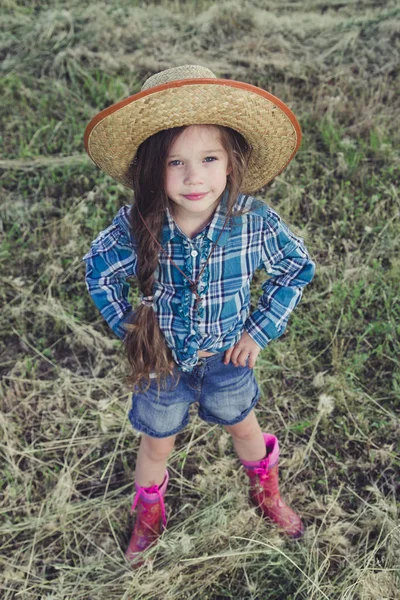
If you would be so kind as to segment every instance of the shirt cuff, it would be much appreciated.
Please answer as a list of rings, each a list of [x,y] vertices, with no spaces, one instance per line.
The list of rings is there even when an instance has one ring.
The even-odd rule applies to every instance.
[[[127,329],[123,325],[129,320],[131,316],[133,311],[129,311],[125,316],[114,325],[113,324],[112,329],[117,336],[122,340],[124,339],[127,333]]]
[[[244,326],[246,331],[259,346],[263,349],[267,346],[269,342],[281,336],[284,332],[286,327],[281,325],[275,326],[272,321],[265,317],[265,315],[261,310],[257,309],[247,319]]]

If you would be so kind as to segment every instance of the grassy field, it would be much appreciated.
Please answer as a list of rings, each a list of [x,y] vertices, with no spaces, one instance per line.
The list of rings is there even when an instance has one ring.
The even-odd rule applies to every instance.
[[[396,2],[319,0],[189,1],[44,2],[5,0],[1,20],[2,96],[0,349],[1,395],[0,597],[4,600],[246,599],[251,600],[390,600],[399,598],[400,537],[395,487],[399,466],[399,286],[400,282],[399,171],[400,123],[399,54],[400,10]],[[169,527],[144,568],[132,573],[123,556],[132,524],[129,514],[139,437],[126,419],[131,396],[124,379],[128,369],[120,344],[94,307],[85,287],[82,257],[98,232],[109,224],[119,207],[132,201],[129,191],[100,172],[84,154],[84,126],[99,110],[138,91],[145,78],[158,70],[186,63],[207,65],[218,75],[259,85],[286,101],[299,118],[305,138],[291,167],[257,195],[275,208],[304,240],[317,264],[317,274],[292,317],[285,335],[262,351],[254,368],[262,394],[257,413],[264,430],[278,435],[281,447],[282,493],[303,517],[307,529],[302,542],[290,542],[260,518],[247,502],[247,482],[228,435],[217,426],[208,427],[193,413],[190,426],[180,435],[170,462],[171,481],[166,500]],[[257,305],[263,273],[252,282],[252,307]],[[137,301],[138,289],[132,285],[132,303]]]

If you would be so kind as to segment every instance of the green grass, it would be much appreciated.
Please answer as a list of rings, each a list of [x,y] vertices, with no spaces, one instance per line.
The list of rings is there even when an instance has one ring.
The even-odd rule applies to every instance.
[[[398,558],[400,550],[396,480],[398,469],[400,317],[399,296],[399,149],[398,8],[394,2],[234,2],[184,1],[91,3],[82,1],[37,3],[8,0],[2,18],[2,116],[0,285],[0,449],[2,464],[0,483],[0,589],[3,600],[132,599],[370,600],[399,598]],[[317,264],[316,276],[291,318],[286,334],[259,353],[255,372],[262,394],[256,413],[263,429],[278,435],[281,447],[281,485],[284,497],[302,514],[307,529],[303,542],[290,542],[260,518],[247,502],[247,483],[229,436],[217,426],[207,427],[192,410],[190,426],[180,435],[169,463],[171,478],[166,500],[169,525],[158,546],[149,552],[148,565],[133,573],[122,558],[132,522],[129,516],[135,460],[140,438],[127,421],[131,393],[125,383],[127,364],[120,345],[94,307],[86,290],[82,258],[97,233],[108,225],[120,206],[131,202],[130,192],[99,171],[86,157],[83,145],[84,128],[96,112],[138,91],[145,78],[160,69],[188,62],[209,66],[218,76],[247,81],[265,88],[285,101],[299,118],[304,133],[301,149],[287,170],[256,196],[269,202],[304,240]],[[256,306],[266,274],[258,272],[252,285],[252,308]],[[132,302],[137,303],[137,283],[132,283]]]

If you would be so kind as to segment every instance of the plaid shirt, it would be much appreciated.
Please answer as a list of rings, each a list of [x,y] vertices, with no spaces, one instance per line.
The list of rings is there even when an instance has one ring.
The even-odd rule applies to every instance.
[[[191,373],[198,360],[197,351],[223,352],[236,344],[245,330],[262,350],[271,341],[284,333],[290,314],[301,299],[303,288],[313,279],[315,268],[302,239],[292,233],[274,210],[251,196],[239,194],[234,209],[247,211],[246,215],[230,217],[196,289],[203,300],[200,310],[194,311],[195,296],[190,290],[190,283],[171,262],[165,253],[160,250],[153,291],[155,312],[166,341],[180,370]],[[128,299],[129,287],[127,279],[136,275],[137,255],[129,224],[130,206],[123,206],[109,227],[100,233],[91,245],[91,249],[83,258],[86,262],[86,279],[88,290],[95,304],[113,331],[121,338],[125,336],[124,322],[131,314],[133,309]],[[182,232],[167,209],[159,243],[191,281],[196,279],[224,225],[226,213],[227,192],[225,192],[210,223],[192,239]],[[256,310],[250,315],[250,285],[254,272],[262,267],[270,277],[260,285],[263,291]]]

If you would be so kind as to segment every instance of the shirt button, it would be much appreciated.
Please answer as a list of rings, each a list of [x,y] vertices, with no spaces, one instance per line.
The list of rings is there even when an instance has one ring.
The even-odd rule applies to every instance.
[[[192,249],[191,254],[192,257],[196,257],[198,254],[199,253],[195,250],[193,250]]]

